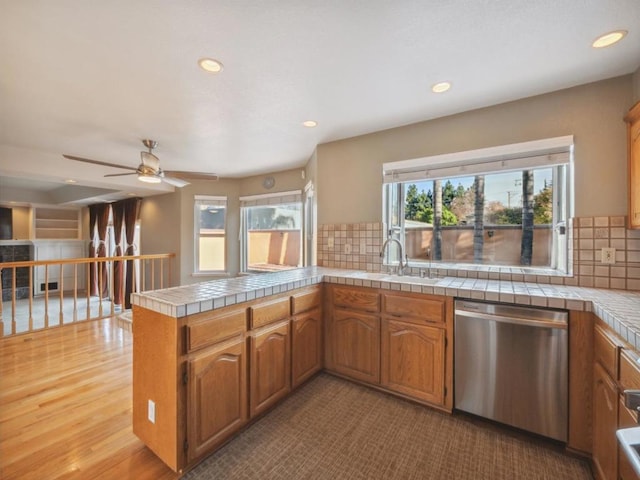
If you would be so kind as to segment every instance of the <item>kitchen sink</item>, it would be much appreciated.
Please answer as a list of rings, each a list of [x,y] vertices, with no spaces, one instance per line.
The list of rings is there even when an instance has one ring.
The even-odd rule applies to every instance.
[[[621,446],[636,474],[640,475],[640,427],[634,427],[632,428],[628,428],[617,430],[616,435]]]

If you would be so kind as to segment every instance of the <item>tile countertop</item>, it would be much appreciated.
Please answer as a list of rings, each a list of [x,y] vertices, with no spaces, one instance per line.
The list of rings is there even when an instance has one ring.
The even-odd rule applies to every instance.
[[[276,294],[323,282],[349,285],[370,287],[409,292],[444,295],[462,298],[582,311],[592,311],[640,352],[640,293],[628,291],[612,290],[521,282],[449,277],[437,279],[430,279],[408,276],[393,276],[377,273],[320,267],[308,267],[280,272],[244,276],[132,294],[133,304],[176,318],[185,316]]]

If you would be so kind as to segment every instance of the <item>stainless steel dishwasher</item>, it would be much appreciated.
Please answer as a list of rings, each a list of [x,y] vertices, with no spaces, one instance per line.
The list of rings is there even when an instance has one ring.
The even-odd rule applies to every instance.
[[[544,436],[567,442],[568,410],[568,312],[457,300],[455,304],[454,367],[455,389],[455,408]]]

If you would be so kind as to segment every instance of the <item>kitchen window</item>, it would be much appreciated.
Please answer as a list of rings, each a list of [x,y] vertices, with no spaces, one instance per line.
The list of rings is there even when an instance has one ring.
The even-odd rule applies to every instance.
[[[215,196],[196,195],[194,202],[195,256],[195,273],[203,274],[224,272],[226,268],[226,225],[227,197]]]
[[[286,270],[301,267],[303,260],[302,253],[303,249],[302,222],[303,212],[301,191],[286,192],[240,197],[241,213],[241,271],[246,272],[266,272]]]
[[[571,215],[573,178],[572,173],[573,136],[569,136],[384,164],[383,215],[388,235],[401,241],[410,263],[418,267],[430,265],[434,262],[453,264],[464,269],[464,264],[534,268],[565,274],[569,273],[567,220]],[[398,260],[398,249],[389,248],[384,262],[396,264]]]

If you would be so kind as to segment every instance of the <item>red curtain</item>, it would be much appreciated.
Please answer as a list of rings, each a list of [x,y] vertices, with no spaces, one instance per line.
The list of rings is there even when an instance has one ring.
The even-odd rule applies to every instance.
[[[119,201],[112,204],[111,206],[113,218],[113,226],[115,245],[115,252],[112,254],[116,257],[123,256],[123,250],[122,246],[123,236],[123,226],[124,208],[123,201]],[[114,305],[123,305],[124,291],[124,263],[121,261],[114,261]]]
[[[134,244],[135,232],[135,228],[140,212],[141,198],[132,198],[122,201],[124,214],[124,223],[126,242],[126,246],[125,255],[130,256],[136,255],[136,247]],[[125,288],[125,295],[124,302],[127,309],[131,308],[130,294],[135,291],[136,279],[134,269],[134,260],[127,260],[126,265]]]
[[[89,235],[90,239],[89,246],[89,258],[94,258],[96,255],[96,250],[94,242],[94,238],[97,219],[97,205],[89,205]],[[88,282],[89,294],[92,296],[98,296],[97,269],[97,265],[93,262],[89,264],[89,275]]]

